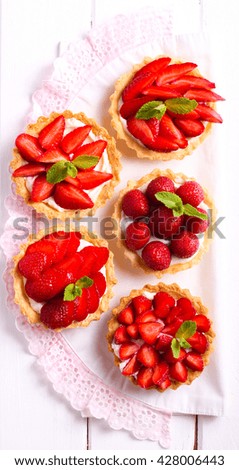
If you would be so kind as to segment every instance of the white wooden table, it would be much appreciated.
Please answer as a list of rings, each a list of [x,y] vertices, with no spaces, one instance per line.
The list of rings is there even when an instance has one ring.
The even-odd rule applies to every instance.
[[[30,108],[30,95],[36,89],[51,70],[52,63],[57,54],[59,41],[71,41],[79,34],[83,34],[93,26],[119,13],[129,13],[142,6],[151,5],[159,7],[161,2],[156,0],[122,0],[118,1],[106,0],[41,0],[37,2],[30,0],[1,0],[1,148],[2,191],[5,196],[9,191],[10,185],[7,167],[11,157],[11,149],[14,138],[22,129],[25,116]],[[157,443],[136,440],[125,431],[113,431],[102,421],[81,418],[80,413],[74,411],[64,399],[55,393],[35,363],[35,358],[29,354],[23,337],[15,328],[13,318],[4,307],[5,288],[0,296],[1,310],[6,313],[1,317],[0,336],[1,373],[0,404],[0,449],[68,449],[146,449],[159,449]],[[174,416],[172,420],[172,449],[238,449],[239,420],[238,393],[238,373],[239,361],[236,352],[236,335],[230,339],[231,357],[237,373],[230,377],[230,402],[226,417],[220,418],[185,416]],[[232,98],[231,111],[236,113],[236,95],[232,94],[237,88],[238,59],[236,64],[234,60],[238,42],[238,27],[236,1],[206,0],[206,19],[214,52],[215,68],[221,80],[231,93],[228,99]],[[228,147],[229,153],[227,157],[232,159],[236,151],[238,130],[235,123],[224,122],[230,136]],[[188,0],[177,0],[177,9],[181,5],[187,15]],[[228,255],[234,238],[228,231],[227,235]],[[228,222],[234,220],[234,209],[228,209]],[[7,215],[2,206],[1,222],[6,221]],[[231,170],[230,178],[236,185],[236,177]],[[233,286],[238,285],[234,275]],[[235,263],[236,272],[236,257],[229,262]],[[4,268],[3,257],[1,263]]]

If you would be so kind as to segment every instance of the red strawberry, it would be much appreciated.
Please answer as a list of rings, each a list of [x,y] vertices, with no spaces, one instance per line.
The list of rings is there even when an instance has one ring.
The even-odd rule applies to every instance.
[[[91,279],[93,280],[98,294],[100,298],[102,297],[105,292],[106,288],[106,281],[104,275],[100,272],[94,273],[96,274],[91,275]]]
[[[197,182],[193,181],[187,181],[181,185],[176,191],[176,193],[182,200],[184,204],[188,203],[195,207],[197,207],[204,199],[204,192],[202,188]]]
[[[70,325],[74,319],[74,302],[70,301],[63,301],[62,297],[58,297],[51,300],[44,304],[42,308],[41,307],[40,318],[41,322],[45,324],[49,328],[53,329],[60,328],[64,328]]]
[[[192,337],[187,340],[193,349],[199,353],[204,354],[208,347],[208,341],[205,335],[204,334],[197,331],[196,332]]]
[[[25,285],[25,290],[27,295],[31,298],[37,302],[43,302],[51,299],[62,292],[65,288],[71,281],[71,276],[64,272],[60,272],[55,268],[48,268],[39,278],[32,280],[28,279]]]
[[[141,222],[132,222],[126,229],[126,238],[125,243],[128,248],[133,251],[139,250],[143,248],[149,241],[151,235],[150,232],[149,228],[145,223]]]
[[[18,264],[18,268],[21,274],[26,278],[30,280],[33,280],[38,278],[44,269],[52,264],[51,258],[50,258],[49,254],[40,252],[35,252],[31,253],[25,254]]]
[[[156,82],[157,85],[160,86],[166,83],[170,83],[182,76],[190,72],[198,66],[194,63],[186,62],[184,63],[169,65],[162,70],[158,75]]]
[[[220,115],[212,108],[211,107],[204,104],[198,104],[196,110],[198,114],[201,119],[206,121],[218,123],[222,123],[223,121]]]
[[[93,127],[89,125],[85,125],[77,128],[65,135],[61,143],[61,146],[62,150],[68,154],[74,153],[76,154],[78,150],[86,138],[89,134],[92,128]]]
[[[164,327],[164,323],[160,321],[156,321],[158,322],[153,322],[141,323],[137,326],[139,327],[139,332],[143,340],[148,344],[153,345],[156,341],[159,336],[160,332],[162,331]]]
[[[174,357],[171,349],[167,351],[164,355],[164,359],[170,364],[173,364],[177,362],[178,361],[180,362],[184,360],[186,356],[187,353],[186,352],[184,349],[180,348],[180,350],[179,357],[177,358]]]
[[[180,97],[181,93],[176,90],[175,90],[169,85],[165,85],[161,86],[150,86],[150,87],[143,90],[142,94],[147,96],[148,98],[149,96],[151,100],[163,100]]]
[[[158,354],[155,349],[151,346],[147,344],[144,343],[140,348],[137,354],[137,360],[146,367],[154,367],[159,362],[159,358]]]
[[[65,237],[68,242],[68,246],[66,251],[65,256],[68,256],[76,252],[80,244],[81,236],[81,234],[82,233],[73,231],[74,232],[65,232]],[[60,233],[59,231],[58,233]],[[64,241],[64,238],[63,239]]]
[[[41,130],[39,134],[38,140],[40,144],[43,148],[47,150],[54,147],[58,146],[62,139],[65,127],[65,120],[64,116],[61,115],[56,118]]]
[[[181,130],[186,137],[195,137],[200,135],[204,132],[205,128],[203,124],[200,120],[195,120],[179,118],[176,118],[174,122],[177,128]]]
[[[54,148],[52,148],[44,152],[44,153],[40,158],[39,160],[42,162],[47,163],[53,163],[64,160],[69,160],[69,156],[65,153],[58,147]]]
[[[107,142],[104,140],[96,140],[98,141],[91,142],[87,144],[81,145],[81,146],[77,148],[77,154],[74,154],[74,158],[81,155],[88,155],[101,157],[104,151],[107,146]]]
[[[161,203],[155,198],[155,194],[162,191],[171,192],[175,192],[175,189],[173,181],[167,177],[163,176],[159,176],[151,181],[148,186],[146,190],[146,196],[151,203],[154,204],[158,205]]]
[[[86,189],[87,190],[92,189],[112,179],[113,175],[110,173],[103,172],[97,171],[91,170],[93,171],[82,171],[78,172],[77,177],[77,178],[81,185],[82,189]]]
[[[49,183],[46,178],[46,174],[40,174],[34,180],[31,192],[30,200],[34,202],[39,202],[43,201],[49,197],[54,194],[53,193],[55,188],[54,184]]]
[[[167,317],[168,314],[170,309],[175,305],[175,301],[174,298],[167,293],[161,291],[156,294],[153,300],[153,303],[155,311],[155,315],[159,318],[163,318]]]
[[[138,327],[139,326],[135,323],[132,324],[127,326],[126,328],[127,332],[131,338],[136,339],[139,337]]]
[[[181,362],[176,362],[176,363],[170,366],[169,373],[170,378],[177,381],[182,382],[186,382],[188,374],[188,371],[185,365]]]
[[[119,313],[117,318],[119,323],[121,323],[127,325],[131,325],[134,321],[134,314],[133,309],[129,306],[127,306]]]
[[[169,376],[169,367],[167,363],[165,362],[161,362],[155,366],[152,378],[154,384],[157,385],[161,385]]]
[[[80,190],[82,190],[82,185],[76,176],[74,179],[73,177],[68,176],[64,178],[64,182],[68,183],[76,188]]]
[[[190,352],[189,352],[186,357],[185,361],[185,365],[192,370],[197,371],[201,371],[204,369],[204,365],[203,360],[201,355],[196,353]]]
[[[171,62],[171,59],[168,57],[161,57],[159,58],[154,60],[150,62],[144,66],[135,73],[134,77],[136,77],[142,74],[148,73],[149,72],[155,74],[162,70],[165,67]]]
[[[161,135],[166,138],[171,139],[181,148],[186,148],[188,144],[187,140],[182,132],[181,132],[167,113],[165,113],[162,118],[160,122],[160,135]]]
[[[197,325],[197,331],[201,332],[205,332],[209,331],[211,324],[209,318],[202,314],[198,314],[200,315],[196,315],[193,319],[193,321],[195,321]]]
[[[171,84],[173,88],[181,92],[181,93],[185,93],[188,89],[193,88],[203,88],[208,89],[215,88],[215,83],[211,82],[208,80],[202,77],[191,75],[185,75],[172,82]]]
[[[168,349],[170,347],[173,337],[173,336],[164,333],[160,333],[159,337],[158,338],[156,343],[155,348],[160,351],[164,351]]]
[[[140,295],[133,298],[132,301],[133,308],[136,314],[136,315],[140,315],[146,312],[151,309],[152,305],[152,301],[143,295]]]
[[[176,320],[170,324],[163,328],[162,333],[169,335],[170,335],[174,336],[180,327],[183,322],[183,319],[177,318],[176,319]]]
[[[147,120],[147,123],[151,131],[154,138],[156,138],[158,136],[160,128],[160,120],[156,118],[151,118]]]
[[[155,322],[157,321],[157,317],[154,315],[154,311],[150,310],[138,315],[137,314],[136,321],[135,319],[136,324],[142,323]]]
[[[172,139],[167,138],[163,136],[159,135],[159,136],[155,138],[153,142],[149,142],[146,144],[145,145],[152,150],[159,152],[168,152],[176,150],[179,148],[178,144],[174,141],[172,141]],[[141,139],[143,143],[144,143],[142,139]]]
[[[83,288],[82,291],[82,295],[77,297],[76,298],[74,301],[74,319],[79,322],[84,320],[87,316],[88,314],[87,293],[85,288]]]
[[[14,171],[12,176],[15,177],[20,177],[35,176],[41,173],[45,173],[46,171],[46,166],[42,164],[34,163],[28,163],[28,164],[21,166]]]
[[[122,202],[122,209],[127,216],[134,218],[147,216],[149,212],[149,204],[147,199],[145,195],[138,189],[134,189],[129,191],[124,195]]]
[[[172,239],[170,246],[171,253],[179,258],[189,258],[195,254],[198,250],[199,246],[199,240],[195,234],[185,230],[178,235],[177,234],[177,238]]]
[[[171,254],[169,248],[163,243],[158,241],[156,242],[151,242],[146,245],[143,249],[142,254],[142,258],[147,266],[152,269],[155,270],[163,270],[168,268],[170,264],[171,260]]]
[[[163,391],[167,389],[167,388],[171,386],[172,383],[170,379],[168,378],[167,378],[162,382],[160,383],[159,387],[161,391]]]
[[[198,120],[200,118],[199,113],[197,113],[196,109],[193,110],[187,113],[183,114],[175,113],[167,109],[167,115],[168,115],[172,118],[179,118],[181,120]]]
[[[153,376],[153,372],[154,372],[152,368],[149,368],[141,367],[137,375],[137,384],[141,387],[145,389],[149,388],[154,385],[153,382],[152,378]]]
[[[154,145],[154,140],[155,140],[152,132],[148,124],[145,120],[139,119],[134,118],[136,117],[130,117],[127,121],[127,126],[128,130],[135,138],[139,140],[147,147],[149,147]]]
[[[126,328],[126,326],[122,325],[123,326],[119,326],[115,332],[114,336],[114,340],[116,344],[120,344],[124,343],[129,342],[130,338]]]
[[[128,376],[135,374],[140,368],[140,364],[137,359],[137,356],[133,356],[127,363],[123,369],[122,372],[123,375]]]
[[[208,218],[205,220],[198,218],[200,217],[195,217],[185,216],[184,219],[186,228],[190,231],[195,234],[202,233],[206,231],[209,225],[209,220]],[[201,208],[197,208],[198,211],[203,214],[207,215],[207,211]]]
[[[182,311],[181,310],[178,306],[176,306],[172,308],[166,318],[166,321],[165,319],[166,324],[169,324],[175,321],[180,315]]]
[[[68,248],[69,243],[69,239],[66,237],[64,237],[65,232],[59,231],[46,236],[41,239],[40,240],[29,245],[26,251],[26,254],[32,253],[39,252],[45,253],[51,265],[52,264],[58,262],[64,257]]]
[[[65,182],[60,182],[56,186],[54,197],[56,203],[61,207],[65,209],[74,210],[81,210],[89,208],[93,208],[94,204],[90,197],[82,190],[77,188],[70,184]]]
[[[177,306],[180,310],[180,312],[179,317],[183,319],[183,321],[190,320],[195,320],[196,310],[193,306],[190,300],[184,297],[181,297],[177,302]]]
[[[139,345],[135,343],[131,342],[126,342],[128,343],[123,343],[120,347],[119,352],[119,356],[121,360],[125,360],[131,358],[133,355],[137,353],[139,349]]]
[[[83,259],[82,263],[83,269],[84,271],[85,269],[84,275],[88,275],[89,276],[97,273],[106,263],[109,257],[109,252],[108,248],[104,247],[91,246],[87,246],[80,251],[80,254]]]
[[[153,236],[165,239],[170,238],[175,235],[179,233],[184,220],[183,216],[174,216],[172,210],[162,204],[158,208],[154,210],[150,217],[149,222],[149,227]]]
[[[86,294],[87,309],[87,313],[93,313],[98,309],[99,305],[99,295],[97,290],[95,284],[94,284],[90,287],[85,288]]]
[[[139,96],[145,88],[149,86],[154,82],[155,76],[154,74],[148,73],[144,73],[146,74],[141,74],[135,78],[133,78],[125,88],[122,94],[122,98],[123,102],[131,100]]]
[[[222,101],[225,99],[211,90],[191,88],[191,89],[187,91],[183,96],[189,99],[194,99],[198,101],[196,102],[211,102]]]
[[[43,152],[40,146],[37,138],[31,135],[25,133],[21,133],[23,134],[18,135],[15,142],[16,146],[19,151],[19,152],[24,159],[29,162],[34,162],[39,160],[43,153]]]
[[[141,107],[146,103],[150,101],[150,98],[146,96],[147,97],[144,97],[133,99],[129,101],[124,102],[121,107],[119,111],[122,118],[127,119],[131,116],[134,116]]]

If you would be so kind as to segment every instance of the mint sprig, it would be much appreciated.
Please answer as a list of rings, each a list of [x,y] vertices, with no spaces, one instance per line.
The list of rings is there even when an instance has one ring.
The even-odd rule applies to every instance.
[[[54,184],[58,183],[62,181],[69,176],[75,179],[78,173],[78,169],[88,169],[98,164],[99,158],[95,156],[86,155],[82,155],[75,158],[72,162],[68,161],[62,160],[52,165],[52,166],[47,172],[46,178],[49,183]]]
[[[146,103],[140,108],[136,114],[136,118],[138,119],[142,119],[146,120],[150,119],[154,117],[160,120],[162,118],[166,111],[166,107],[163,101],[149,101],[151,102]]]
[[[146,120],[150,119],[154,117],[160,120],[163,116],[167,110],[168,110],[177,114],[186,114],[190,112],[196,108],[198,104],[196,100],[182,97],[174,98],[163,101],[150,101],[141,106],[141,107],[136,114],[136,119],[142,119]]]
[[[98,163],[99,159],[100,158],[96,156],[92,156],[84,154],[85,155],[81,155],[75,158],[74,159],[72,162],[77,168],[82,169],[88,169],[94,166]]]
[[[164,205],[172,210],[174,217],[178,217],[184,214],[190,216],[199,218],[203,220],[207,220],[208,219],[208,215],[201,212],[196,209],[196,208],[189,204],[183,204],[182,200],[177,194],[170,192],[165,191],[161,191],[156,193],[155,196],[156,199],[164,204]]]
[[[177,98],[167,99],[165,103],[165,104],[168,110],[174,113],[179,114],[186,114],[190,112],[196,108],[198,104],[196,100],[194,99],[190,99],[182,97]]]
[[[86,276],[83,277],[76,281],[76,283],[72,283],[65,287],[63,300],[66,301],[71,301],[75,300],[75,298],[82,295],[82,289],[85,288],[90,287],[92,286],[94,282],[90,277]]]
[[[182,323],[180,327],[177,331],[171,343],[171,348],[173,355],[174,358],[178,359],[178,358],[180,354],[180,349],[181,347],[185,349],[190,348],[191,346],[188,342],[187,340],[195,334],[197,327],[196,322],[192,321],[189,320]]]

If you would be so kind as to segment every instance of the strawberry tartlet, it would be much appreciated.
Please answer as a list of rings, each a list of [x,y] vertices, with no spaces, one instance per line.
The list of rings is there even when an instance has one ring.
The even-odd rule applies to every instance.
[[[192,152],[205,138],[211,129],[213,123],[222,123],[222,119],[216,110],[215,103],[224,99],[213,90],[216,84],[201,76],[196,64],[163,56],[153,59],[147,57],[139,64],[134,66],[131,71],[120,77],[116,83],[114,92],[111,97],[111,105],[109,111],[112,118],[112,126],[116,130],[118,138],[124,140],[129,148],[135,150],[139,158],[159,159],[160,160],[181,159]]]
[[[22,314],[26,316],[30,323],[38,323],[48,328],[59,331],[64,328],[87,327],[91,321],[100,319],[101,314],[108,309],[109,301],[112,296],[112,287],[116,282],[113,265],[113,256],[109,249],[106,241],[98,238],[88,232],[85,227],[81,227],[79,232],[73,229],[69,231],[52,229],[48,235],[39,232],[36,238],[30,237],[27,243],[22,246],[20,252],[14,259],[15,266],[13,272],[15,295],[15,301],[20,307]]]
[[[208,314],[207,309],[202,303],[200,298],[192,296],[188,290],[183,290],[176,284],[169,285],[159,284],[155,286],[147,285],[140,290],[133,290],[128,297],[122,298],[118,307],[114,309],[112,317],[108,324],[108,343],[109,349],[114,355],[115,363],[120,369],[122,375],[129,378],[134,384],[146,389],[155,389],[160,392],[170,389],[176,389],[183,384],[190,385],[194,379],[200,375],[209,361],[214,334]]]
[[[215,221],[216,211],[213,202],[208,193],[198,182],[182,174],[175,174],[170,170],[162,171],[157,169],[137,181],[129,181],[126,188],[120,192],[113,216],[117,222],[116,234],[118,241],[118,245],[136,269],[140,266],[148,275],[154,273],[159,279],[165,273],[172,274],[189,268],[200,261],[201,257],[207,250],[212,234],[211,226]]]
[[[76,215],[80,217],[87,215],[93,215],[98,208],[104,205],[112,195],[115,187],[120,181],[119,174],[121,167],[118,153],[114,140],[103,127],[99,126],[93,119],[89,119],[84,113],[74,114],[68,110],[61,114],[53,113],[48,117],[40,117],[35,124],[30,124],[25,133],[18,135],[15,142],[16,146],[13,151],[14,157],[11,163],[11,167],[13,171],[12,178],[16,185],[16,192],[23,197],[27,204],[35,208],[37,212],[43,213],[49,218],[65,219]]]

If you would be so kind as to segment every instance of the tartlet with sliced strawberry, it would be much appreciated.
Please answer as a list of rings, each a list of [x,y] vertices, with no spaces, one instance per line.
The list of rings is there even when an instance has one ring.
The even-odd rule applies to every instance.
[[[181,159],[192,152],[205,138],[211,129],[213,123],[222,123],[222,119],[216,110],[216,102],[225,99],[215,92],[215,84],[201,75],[195,63],[170,58],[170,57],[161,56],[154,59],[146,57],[141,63],[134,66],[131,71],[120,77],[115,86],[115,91],[111,97],[111,105],[109,111],[112,118],[112,126],[116,130],[118,138],[124,140],[129,148],[135,150],[139,158],[159,159],[160,160]]]
[[[198,377],[208,363],[213,341],[215,335],[209,318],[207,309],[202,303],[200,298],[192,296],[188,290],[183,290],[176,284],[169,285],[159,284],[155,286],[147,285],[140,290],[133,290],[128,297],[122,298],[119,306],[114,309],[112,317],[108,324],[108,342],[109,350],[114,353],[115,364],[120,368],[121,373],[135,384],[145,389],[155,389],[160,392],[170,389],[176,389],[183,384],[190,385],[194,379]]]
[[[118,153],[114,140],[103,127],[99,126],[93,119],[89,119],[84,113],[74,114],[70,111],[66,111],[61,114],[53,113],[48,117],[40,117],[35,124],[31,124],[27,127],[26,132],[17,136],[13,153],[14,157],[10,165],[13,170],[12,178],[16,185],[16,191],[23,197],[27,204],[35,208],[37,212],[43,213],[49,218],[65,219],[75,215],[79,216],[92,215],[99,207],[103,206],[112,195],[115,187],[119,182],[119,174],[121,167]]]
[[[87,327],[91,321],[100,319],[101,314],[107,310],[112,295],[112,287],[116,282],[113,265],[113,256],[109,249],[106,241],[98,238],[89,233],[84,226],[79,231],[71,227],[68,232],[63,228],[55,230],[53,227],[47,236],[40,231],[35,238],[30,237],[27,243],[22,246],[20,252],[14,259],[14,269],[12,273],[14,279],[15,301],[20,307],[22,314],[26,316],[29,322],[41,324],[48,328],[59,331],[64,328]]]
[[[157,169],[137,181],[129,181],[126,188],[121,191],[115,206],[114,217],[117,221],[115,233],[117,237],[119,247],[137,270],[138,266],[148,274],[154,273],[158,278],[167,273],[173,274],[179,271],[187,269],[199,262],[206,251],[212,238],[212,228],[215,221],[216,212],[214,204],[207,191],[194,179],[189,178],[181,173],[176,174],[169,170],[162,171]]]

